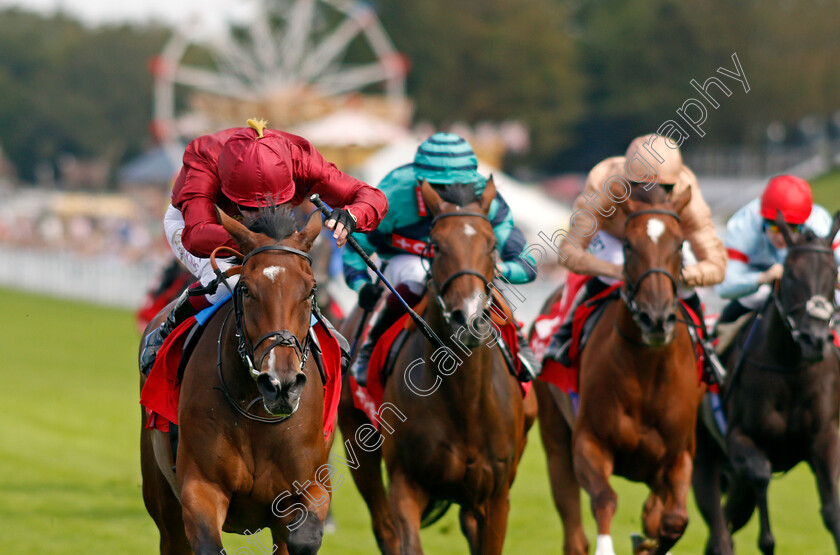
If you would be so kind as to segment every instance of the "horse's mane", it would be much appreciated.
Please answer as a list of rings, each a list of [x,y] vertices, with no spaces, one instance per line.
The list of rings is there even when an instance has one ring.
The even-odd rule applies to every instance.
[[[463,183],[457,183],[442,187],[436,187],[435,189],[443,201],[463,207],[473,203],[478,202],[479,198],[475,189],[475,184]]]
[[[280,205],[270,204],[260,209],[258,215],[247,220],[246,224],[249,230],[256,233],[264,234],[277,241],[287,238],[297,231],[297,224],[296,219],[291,207],[287,205]]]

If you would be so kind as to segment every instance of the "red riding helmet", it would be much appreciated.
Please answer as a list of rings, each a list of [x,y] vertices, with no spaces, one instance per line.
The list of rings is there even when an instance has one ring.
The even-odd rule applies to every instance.
[[[238,205],[256,208],[272,203],[279,204],[287,202],[295,195],[295,185],[293,179],[290,154],[287,141],[273,131],[265,129],[265,121],[248,120],[249,127],[241,129],[229,138],[224,145],[218,161],[218,169],[221,182],[221,191],[225,196]]]
[[[776,220],[777,211],[781,211],[784,219],[787,223],[797,225],[805,223],[811,214],[813,203],[811,188],[806,181],[798,177],[790,175],[779,175],[770,180],[761,197],[761,208],[760,212],[762,217],[769,220]]]

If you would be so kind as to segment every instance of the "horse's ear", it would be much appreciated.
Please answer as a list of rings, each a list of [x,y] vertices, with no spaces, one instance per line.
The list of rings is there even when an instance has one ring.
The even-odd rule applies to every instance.
[[[216,211],[221,224],[224,228],[233,238],[242,251],[246,253],[255,248],[256,244],[254,233],[249,230],[246,226],[228,215],[217,206]]]
[[[675,198],[670,199],[669,204],[671,208],[675,213],[680,214],[683,210],[688,204],[691,200],[692,196],[692,191],[691,187],[689,187]]]
[[[786,244],[789,247],[793,246],[795,242],[793,235],[786,221],[785,221],[781,210],[777,210],[776,222],[778,226]]]
[[[436,214],[440,212],[443,201],[439,195],[428,182],[428,181],[424,179],[421,185],[421,192],[423,201],[428,209],[432,214]]]
[[[301,230],[296,233],[296,237],[300,242],[302,251],[308,252],[310,251],[321,230],[322,226],[321,216],[320,212],[316,210],[310,214],[307,222]]]
[[[828,236],[829,245],[833,245],[835,238],[840,230],[840,209],[834,215],[830,232]]]
[[[491,203],[496,197],[497,193],[493,177],[494,176],[490,175],[486,182],[485,188],[482,194],[480,201],[480,205],[483,212],[489,213]]]
[[[638,210],[638,206],[636,202],[630,198],[619,204],[621,211],[626,215],[632,214]]]

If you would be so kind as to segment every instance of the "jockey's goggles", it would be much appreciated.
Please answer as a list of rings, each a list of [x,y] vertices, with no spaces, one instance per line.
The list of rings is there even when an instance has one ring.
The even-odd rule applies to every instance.
[[[780,228],[776,221],[769,220],[764,219],[764,227],[765,231],[769,231],[775,233],[780,233]],[[801,232],[804,224],[791,224],[789,223],[787,224],[792,233],[797,233],[797,234]]]

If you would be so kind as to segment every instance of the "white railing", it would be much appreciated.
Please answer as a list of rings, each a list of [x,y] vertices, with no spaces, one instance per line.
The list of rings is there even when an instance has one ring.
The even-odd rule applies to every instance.
[[[158,277],[160,269],[157,265],[132,263],[102,258],[82,257],[76,254],[59,251],[31,250],[0,244],[0,286],[10,288],[87,301],[99,304],[127,308],[136,308],[142,304],[147,291]]]

